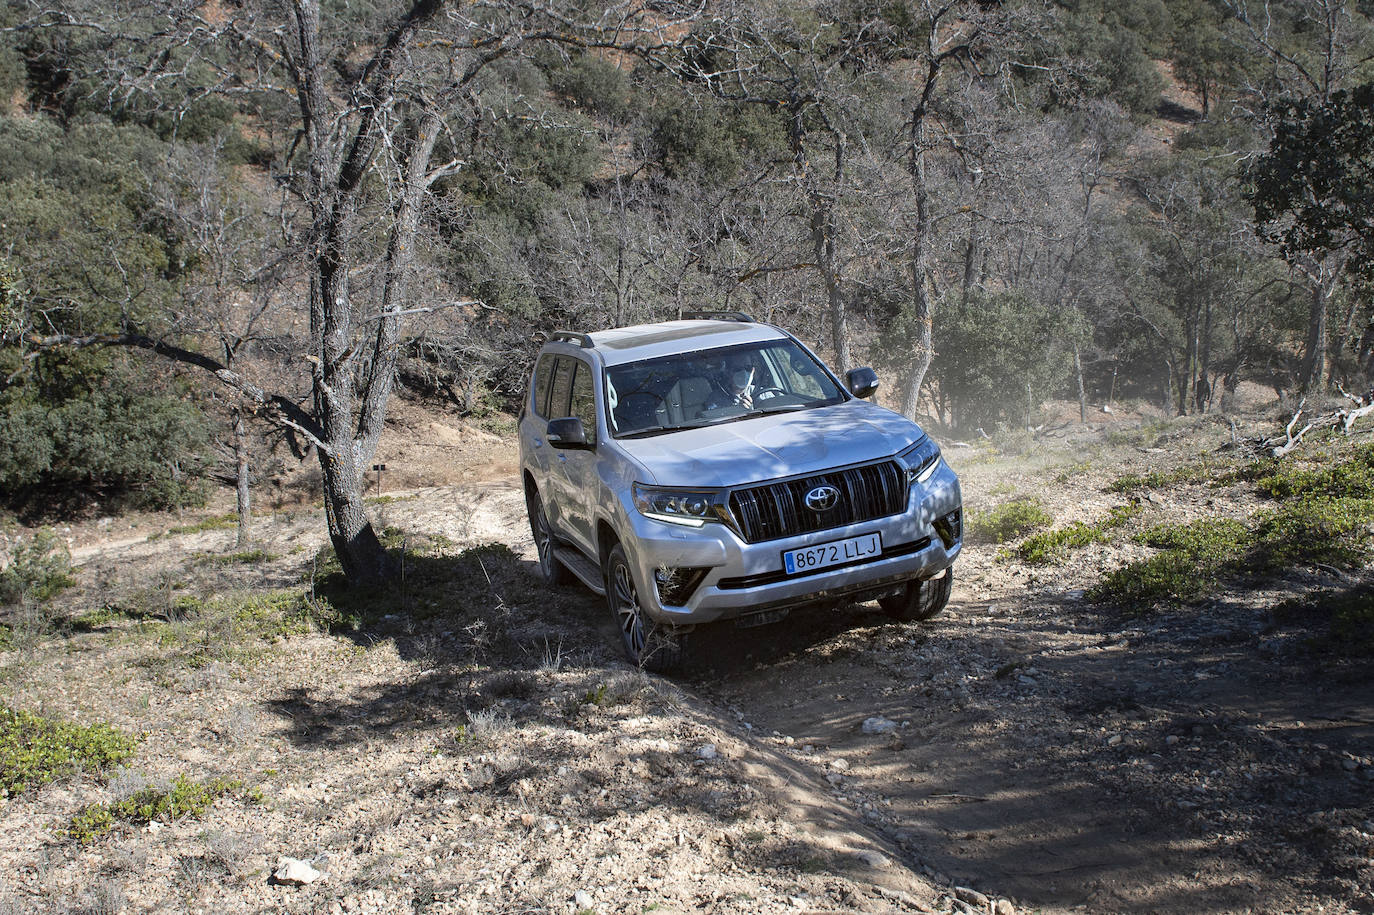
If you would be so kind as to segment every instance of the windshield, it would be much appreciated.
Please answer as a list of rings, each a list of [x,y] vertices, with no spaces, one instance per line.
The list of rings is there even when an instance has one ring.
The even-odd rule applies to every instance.
[[[744,419],[767,413],[805,409],[842,402],[846,396],[826,370],[804,349],[790,339],[691,352],[615,366],[606,371],[606,390],[611,430],[615,437],[638,437]]]

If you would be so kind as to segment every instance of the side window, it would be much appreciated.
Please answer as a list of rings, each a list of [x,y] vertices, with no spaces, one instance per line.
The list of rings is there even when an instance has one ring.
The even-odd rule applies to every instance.
[[[551,419],[563,418],[572,415],[569,410],[573,370],[577,361],[567,357],[559,357],[554,371],[551,391],[546,413],[546,418]]]
[[[548,396],[554,371],[555,356],[551,355],[544,355],[538,362],[532,382],[532,402],[534,415],[544,418],[548,418],[547,411]]]
[[[578,360],[572,387],[571,407],[569,415],[577,417],[581,420],[588,444],[596,444],[597,426],[593,374],[592,367]]]

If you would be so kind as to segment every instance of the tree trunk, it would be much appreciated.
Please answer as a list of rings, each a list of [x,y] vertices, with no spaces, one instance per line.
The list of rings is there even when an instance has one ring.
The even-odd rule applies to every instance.
[[[1327,387],[1334,387],[1338,381],[1336,374],[1339,370],[1346,343],[1353,332],[1356,315],[1359,309],[1359,302],[1353,297],[1339,330],[1333,339],[1326,378]]]
[[[1323,278],[1314,283],[1309,311],[1309,323],[1299,381],[1299,387],[1302,394],[1312,393],[1321,388],[1327,359],[1327,300],[1334,291],[1335,281]]]
[[[401,192],[397,201],[385,261],[385,274],[381,312],[365,379],[358,421],[358,456],[364,471],[372,462],[384,423],[386,407],[393,390],[400,345],[399,338],[401,320],[398,314],[407,302],[422,203],[430,183],[427,174],[433,151],[442,123],[438,113],[429,110],[420,120],[408,147]]]
[[[288,47],[308,157],[306,195],[311,213],[310,333],[316,350],[311,355],[314,416],[319,426],[322,447],[318,448],[329,537],[350,585],[375,585],[389,577],[390,563],[366,515],[362,492],[363,470],[375,449],[394,375],[397,324],[416,231],[436,120],[426,112],[405,154],[403,182],[384,264],[383,308],[366,365],[354,338],[361,331],[349,284],[357,199],[385,129],[379,124],[391,114],[395,80],[406,59],[405,50],[418,29],[438,15],[445,0],[417,0],[371,59],[354,100],[356,119],[348,136],[334,133],[338,119],[324,81],[328,64],[319,49],[320,0],[294,0],[293,42]]]
[[[236,409],[234,413],[233,434],[233,442],[236,465],[236,495],[237,525],[236,546],[241,549],[249,543],[250,537],[251,505],[251,495],[249,474],[250,465],[246,426],[242,410]]]
[[[1211,341],[1213,318],[1210,302],[1204,306],[1201,334],[1198,348],[1196,378],[1194,382],[1194,401],[1197,412],[1206,413],[1210,409],[1212,393],[1212,389],[1209,379],[1211,372]]]
[[[908,170],[916,211],[916,218],[911,246],[910,269],[912,290],[911,319],[915,332],[913,360],[903,399],[903,414],[915,421],[921,387],[933,357],[933,305],[929,290],[929,237],[932,225],[925,157],[927,143],[925,119],[940,69],[940,58],[932,56],[929,62],[921,97],[913,107],[908,146]]]
[[[1086,395],[1080,346],[1075,342],[1074,349],[1074,361],[1078,392],[1080,411],[1080,423],[1086,424]]]

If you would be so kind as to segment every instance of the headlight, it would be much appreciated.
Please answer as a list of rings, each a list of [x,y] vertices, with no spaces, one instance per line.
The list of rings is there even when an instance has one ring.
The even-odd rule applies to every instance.
[[[655,487],[636,484],[632,487],[635,508],[646,517],[661,521],[693,527],[700,527],[707,522],[719,522],[727,518],[724,493],[716,490],[695,490]]]
[[[939,465],[941,457],[939,446],[928,435],[923,437],[898,455],[898,460],[906,466],[907,470],[908,483],[924,483],[935,471]]]

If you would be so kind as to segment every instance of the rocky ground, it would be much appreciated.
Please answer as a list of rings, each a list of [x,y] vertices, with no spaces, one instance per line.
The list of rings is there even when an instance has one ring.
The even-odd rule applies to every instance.
[[[1248,514],[1254,497],[1245,486],[1177,485],[1150,492],[1132,525],[1052,566],[1026,567],[989,544],[969,542],[947,613],[928,624],[890,624],[873,604],[802,613],[769,628],[704,632],[697,668],[673,680],[640,673],[619,660],[613,625],[597,599],[577,588],[550,594],[536,582],[521,496],[508,472],[513,445],[498,429],[433,428],[410,415],[413,436],[450,444],[466,477],[413,474],[372,508],[412,553],[401,591],[360,610],[360,628],[303,624],[330,596],[312,586],[324,529],[317,509],[283,506],[258,522],[254,553],[234,549],[231,530],[152,516],[71,529],[79,585],[49,609],[11,615],[15,634],[0,658],[0,702],[59,719],[108,722],[139,739],[137,753],[117,772],[59,782],[0,801],[0,912],[1068,912],[1374,912],[1374,684],[1368,657],[1319,640],[1321,621],[1272,612],[1285,597],[1368,574],[1303,568],[1281,582],[1231,584],[1199,604],[1141,609],[1096,605],[1084,595],[1104,571],[1147,552],[1130,535],[1148,522]],[[1034,440],[946,448],[973,510],[1034,494],[1060,522],[1097,519],[1127,498],[1107,490],[1118,475],[1214,455],[1233,435],[1225,424],[1188,422],[1156,427],[1051,427]],[[83,844],[67,835],[75,813],[181,777],[239,781],[201,816],[123,823]],[[251,595],[292,595],[300,625],[276,625]],[[390,464],[411,453],[393,440]]]

